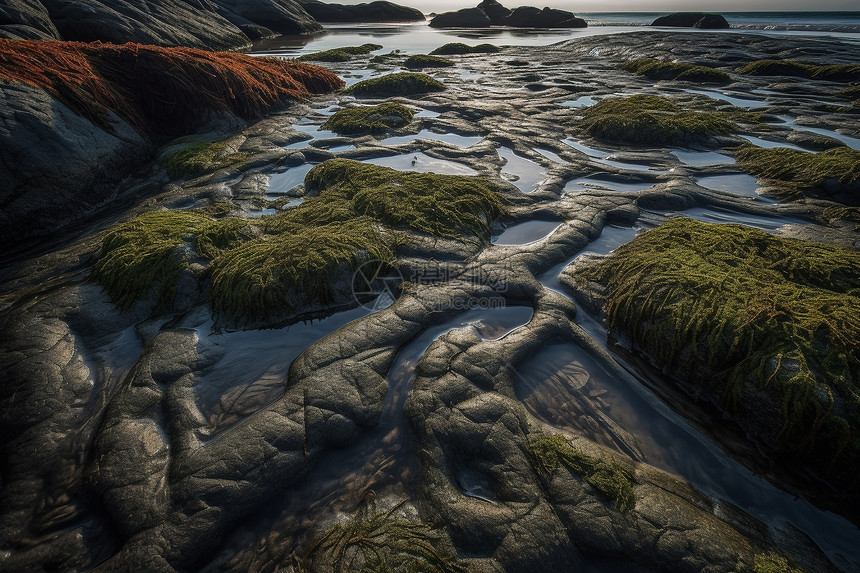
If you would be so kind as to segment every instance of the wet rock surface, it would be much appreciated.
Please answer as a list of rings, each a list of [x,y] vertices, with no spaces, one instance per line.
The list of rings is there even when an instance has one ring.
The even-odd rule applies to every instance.
[[[236,333],[222,329],[206,303],[207,260],[191,261],[168,311],[156,307],[154,295],[120,311],[97,283],[85,282],[105,232],[94,227],[79,241],[3,268],[0,418],[4,463],[0,526],[3,568],[22,571],[50,564],[61,569],[237,570],[301,569],[320,539],[363,507],[398,508],[403,520],[437,526],[437,549],[476,571],[578,571],[598,564],[625,570],[745,571],[764,554],[787,559],[808,571],[851,571],[858,564],[856,524],[794,501],[714,447],[698,429],[684,429],[694,439],[682,458],[713,451],[714,461],[690,471],[667,461],[670,455],[627,429],[630,420],[601,405],[613,396],[590,387],[588,377],[552,388],[587,389],[569,401],[589,419],[578,427],[553,423],[517,394],[531,358],[551,345],[566,344],[584,352],[620,384],[648,391],[623,360],[607,351],[584,306],[576,304],[552,281],[570,261],[616,229],[649,228],[680,214],[858,246],[857,228],[832,202],[810,198],[782,201],[700,187],[697,177],[741,173],[736,163],[690,165],[664,145],[627,145],[593,139],[584,128],[581,109],[562,105],[586,92],[597,101],[632,93],[661,95],[689,108],[712,106],[709,96],[688,92],[684,81],[652,81],[620,69],[622,62],[642,56],[709,64],[733,76],[726,92],[762,99],[768,114],[813,116],[821,125],[858,135],[856,115],[842,109],[841,86],[812,81],[809,99],[794,99],[792,80],[737,75],[735,65],[777,53],[830,63],[848,63],[850,51],[837,40],[816,41],[814,57],[806,40],[652,32],[573,41],[549,47],[504,49],[501,53],[448,56],[458,65],[429,72],[447,89],[410,97],[362,98],[361,103],[399,102],[418,112],[403,130],[417,138],[389,146],[373,135],[337,136],[312,129],[355,98],[344,94],[319,97],[226,137],[231,149],[246,154],[244,162],[158,186],[147,199],[117,214],[120,220],[163,209],[202,209],[254,223],[261,210],[283,210],[306,193],[301,180],[279,195],[268,194],[269,177],[337,157],[365,161],[388,158],[403,170],[467,168],[499,185],[509,213],[495,223],[494,234],[528,220],[559,221],[556,230],[525,244],[493,245],[410,231],[393,267],[411,284],[383,304],[329,316],[298,356],[274,344],[266,353],[241,350]],[[558,436],[589,465],[543,463],[533,445],[544,435]],[[633,503],[619,509],[593,467],[597,462],[629,477]],[[369,56],[330,66],[345,79],[369,67],[375,76],[392,72],[397,59],[370,65]],[[740,122],[740,133],[785,143],[792,130],[775,123]],[[514,183],[535,176],[500,156],[502,146],[544,170],[533,189],[522,191]],[[582,178],[651,184],[629,191],[592,185],[563,193],[566,182]],[[732,134],[710,138],[709,149],[730,157],[743,140]],[[750,488],[741,494],[706,476],[723,469]],[[468,146],[416,135],[423,131],[483,138]],[[649,393],[665,416],[652,426],[687,423]],[[258,332],[259,336],[298,336],[298,324]],[[527,316],[503,314],[521,306],[533,311]]]

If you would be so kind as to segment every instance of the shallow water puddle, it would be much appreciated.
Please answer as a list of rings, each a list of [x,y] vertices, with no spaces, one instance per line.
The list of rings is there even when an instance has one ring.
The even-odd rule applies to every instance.
[[[735,164],[735,158],[713,151],[692,151],[679,149],[675,149],[670,152],[677,157],[680,162],[686,165],[698,167]]]
[[[602,159],[598,158],[596,161],[603,164],[615,167],[619,169],[626,170],[647,171],[653,168],[647,164],[608,159]]]
[[[396,136],[383,139],[380,143],[388,145],[396,145],[413,141],[417,139],[425,139],[445,142],[463,148],[469,147],[483,140],[483,136],[467,136],[451,133],[437,133],[424,128],[420,133],[401,136]]]
[[[566,138],[561,142],[593,158],[606,159],[613,153],[607,151],[588,146],[584,144],[579,140],[572,138]]]
[[[430,172],[442,174],[461,175],[477,175],[477,171],[463,164],[447,160],[434,158],[420,152],[418,153],[410,153],[366,160],[365,162],[371,164],[405,171]]]
[[[209,334],[211,322],[197,329],[202,344],[222,350],[223,354],[217,363],[203,371],[195,383],[194,390],[198,406],[209,424],[208,433],[212,435],[226,428],[269,404],[284,393],[287,371],[295,358],[313,343],[354,320],[370,313],[367,308],[359,307],[352,310],[337,313],[321,320],[296,324],[280,329],[255,330]]]
[[[269,174],[269,184],[266,195],[278,195],[286,193],[298,185],[303,183],[306,175],[313,168],[313,164],[305,164],[291,168],[281,173]]]
[[[797,218],[782,216],[770,217],[745,213],[738,211],[711,206],[712,207],[696,207],[679,212],[669,212],[662,214],[669,217],[689,217],[703,222],[733,224],[740,224],[771,232],[776,231],[782,227],[789,225],[807,225],[811,222]]]
[[[779,142],[767,140],[754,136],[744,135],[740,135],[740,137],[759,147],[770,149],[777,148],[786,148],[793,149],[809,153],[812,152],[794,144],[786,142]]]
[[[561,225],[561,221],[533,220],[513,225],[506,229],[499,235],[492,239],[493,244],[501,246],[523,245],[540,240],[550,235]]]
[[[755,177],[745,174],[729,174],[727,175],[714,175],[701,177],[695,179],[697,184],[708,189],[727,192],[735,194],[749,196],[761,199],[766,199],[755,192],[759,187]]]
[[[285,146],[284,149],[301,149],[307,147],[312,141],[317,140],[336,138],[339,137],[336,133],[327,130],[323,130],[319,124],[309,124],[301,123],[293,125],[294,130],[307,135],[310,136],[310,139],[305,139]]]
[[[266,216],[270,215],[274,215],[277,211],[276,209],[272,208],[267,208],[265,209],[250,210],[247,212],[249,216],[254,218]]]
[[[567,162],[556,153],[547,149],[535,147],[533,150],[554,162],[562,164]]]
[[[416,118],[434,118],[438,117],[442,114],[433,110],[422,109],[413,115]]]
[[[622,192],[636,192],[651,188],[656,183],[652,182],[642,182],[638,181],[624,182],[596,177],[581,177],[568,182],[563,189],[563,192],[573,193],[598,189]]]
[[[540,283],[551,290],[564,294],[568,290],[560,281],[558,277],[562,270],[582,254],[587,252],[602,255],[606,255],[620,246],[634,239],[643,229],[636,227],[627,227],[611,225],[606,225],[598,238],[590,242],[586,247],[571,258],[554,266],[547,271],[537,276]]]
[[[356,146],[351,144],[347,144],[345,145],[339,145],[328,148],[328,150],[334,153],[353,150],[356,149]]]
[[[852,149],[856,150],[860,150],[860,138],[853,137],[840,133],[836,131],[823,128],[810,127],[796,124],[794,118],[783,116],[777,116],[785,122],[788,127],[797,131],[804,131],[836,139]]]
[[[590,96],[581,96],[575,100],[571,100],[565,101],[558,105],[566,107],[578,108],[582,108],[589,107],[597,103],[597,100]]]
[[[497,151],[498,155],[507,161],[502,168],[502,176],[508,175],[512,184],[525,193],[529,193],[535,191],[538,185],[544,181],[547,176],[547,172],[545,168],[539,164],[529,159],[519,156],[512,149],[505,147],[500,147]]]
[[[747,108],[762,107],[768,105],[767,101],[756,99],[731,96],[721,92],[708,90],[686,89],[685,92],[703,95],[715,99],[727,102],[737,107]]]

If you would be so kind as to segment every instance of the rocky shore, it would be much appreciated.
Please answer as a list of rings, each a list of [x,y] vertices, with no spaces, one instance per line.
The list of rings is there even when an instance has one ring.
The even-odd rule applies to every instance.
[[[807,41],[756,36],[655,31],[575,40],[547,47],[441,49],[435,57],[452,63],[403,73],[407,54],[382,54],[371,45],[324,64],[347,85],[314,66],[284,61],[284,69],[308,71],[294,82],[308,91],[284,108],[266,104],[267,118],[235,112],[249,124],[206,124],[210,132],[167,141],[148,138],[114,107],[114,139],[154,151],[155,159],[118,191],[135,199],[113,206],[64,244],[17,256],[0,270],[0,429],[3,465],[0,510],[0,568],[9,570],[294,571],[368,570],[490,571],[853,571],[859,566],[856,457],[839,458],[849,479],[836,490],[812,462],[777,465],[703,397],[658,384],[622,350],[663,367],[647,344],[626,345],[621,327],[601,328],[598,290],[568,288],[586,250],[606,255],[609,238],[625,244],[642,232],[692,220],[756,226],[764,237],[820,242],[821,265],[834,270],[834,251],[856,259],[859,121],[852,98],[852,52],[838,40]],[[820,373],[840,377],[836,413],[856,439],[856,369]],[[64,103],[63,117],[72,144],[108,132]],[[50,109],[69,95],[18,81],[4,86]],[[857,265],[816,279],[831,291],[847,272],[845,296],[856,300]],[[758,147],[773,145],[806,154],[777,169]],[[804,78],[757,64],[774,56],[803,63]],[[626,398],[620,388],[645,390],[654,399]],[[858,305],[843,304],[840,311],[856,326]],[[856,343],[843,351],[848,365],[857,360]],[[575,356],[541,376],[557,356]],[[30,27],[51,33],[45,20],[30,19]],[[684,368],[671,374],[696,382]],[[237,55],[233,69],[252,65]]]

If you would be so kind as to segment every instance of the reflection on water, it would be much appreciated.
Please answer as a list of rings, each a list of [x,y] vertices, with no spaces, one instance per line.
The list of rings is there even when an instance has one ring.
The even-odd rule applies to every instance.
[[[590,96],[582,96],[574,100],[563,101],[560,105],[565,107],[580,108],[589,107],[597,103],[597,100]]]
[[[579,140],[572,138],[567,138],[561,141],[572,148],[594,158],[604,159],[610,156],[611,152],[599,149],[585,145]]]
[[[721,92],[708,90],[686,89],[687,92],[706,96],[713,99],[727,102],[737,107],[748,108],[760,107],[768,105],[766,101],[755,99],[731,96]]]
[[[522,245],[537,241],[546,237],[553,233],[562,224],[558,221],[533,220],[511,226],[506,229],[499,235],[492,239],[493,244],[503,246]]]
[[[463,164],[447,160],[439,159],[431,157],[423,153],[417,152],[366,160],[367,163],[391,168],[404,171],[429,172],[442,174],[461,175],[477,175],[477,171]]]
[[[623,182],[617,180],[594,176],[590,177],[582,177],[569,181],[564,187],[563,192],[569,192],[573,193],[597,189],[602,189],[621,192],[636,192],[648,189],[655,184],[652,182],[645,182],[637,181]]]
[[[532,192],[536,190],[537,186],[545,180],[547,176],[547,172],[545,168],[539,164],[529,159],[519,156],[512,149],[505,147],[500,147],[497,151],[499,156],[507,161],[502,168],[502,177],[506,176],[517,188],[526,193]]]
[[[483,140],[483,136],[467,136],[451,133],[438,133],[425,129],[418,133],[409,135],[389,137],[382,140],[379,142],[388,145],[396,145],[413,141],[416,139],[424,139],[442,141],[460,147],[469,147]]]
[[[740,135],[740,137],[759,147],[771,149],[774,148],[788,148],[806,152],[810,151],[791,143],[766,140],[758,137],[746,135]]]
[[[313,164],[305,164],[291,168],[281,173],[270,174],[268,188],[266,192],[267,195],[280,195],[286,193],[298,185],[302,184],[308,172],[313,168]]]
[[[562,158],[556,153],[547,149],[543,148],[536,147],[534,150],[554,162],[562,164],[566,163],[564,159]]]
[[[701,167],[730,164],[734,164],[736,159],[718,152],[710,151],[694,151],[679,149],[675,149],[671,151],[683,164],[697,167]]]
[[[697,184],[708,189],[749,196],[760,199],[765,199],[756,193],[759,186],[755,177],[745,174],[730,174],[728,175],[714,175],[702,177],[696,179]]]

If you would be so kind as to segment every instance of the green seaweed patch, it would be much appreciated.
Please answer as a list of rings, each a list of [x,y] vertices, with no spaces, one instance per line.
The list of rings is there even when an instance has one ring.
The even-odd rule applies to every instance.
[[[675,80],[722,85],[730,83],[732,79],[728,74],[710,67],[695,64],[664,61],[650,58],[641,58],[624,63],[622,67],[627,70],[653,80]]]
[[[763,76],[789,76],[838,82],[847,82],[860,81],[860,65],[840,65],[836,64],[826,65],[809,64],[793,60],[779,60],[767,59],[749,63],[738,71],[744,74]]]
[[[735,154],[738,165],[755,176],[780,182],[779,192],[786,198],[799,198],[803,191],[816,190],[838,197],[843,191],[848,198],[848,202],[856,204],[860,198],[860,151],[844,147],[838,147],[819,153],[809,153],[797,150],[782,148],[767,149],[754,146],[743,146]]]
[[[405,96],[442,91],[446,88],[442,83],[424,74],[408,72],[399,72],[361,81],[344,90],[344,93],[360,96]]]
[[[442,237],[461,239],[464,232],[472,234],[482,242],[489,241],[493,220],[506,212],[505,203],[494,183],[482,177],[446,175],[431,173],[405,172],[346,159],[332,159],[315,167],[306,175],[305,186],[309,193],[319,191],[321,196],[334,193],[344,196],[358,213],[372,217],[392,227],[405,228]]]
[[[342,109],[333,114],[323,125],[323,127],[339,134],[379,133],[390,129],[404,127],[412,121],[415,113],[407,107],[393,102],[389,102],[374,106],[353,106]]]
[[[733,119],[740,117],[737,113],[713,111],[694,111],[682,109],[679,105],[669,99],[650,95],[636,95],[627,97],[605,99],[584,110],[583,128],[593,137],[609,141],[633,144],[647,144],[688,145],[705,142],[713,136],[734,133],[740,129]]]
[[[318,225],[301,224],[281,218],[271,222],[277,226],[277,231],[247,242],[215,259],[212,265],[212,283],[211,306],[216,313],[254,320],[270,315],[293,311],[310,301],[328,304],[335,302],[337,296],[332,287],[346,270],[353,271],[365,261],[372,260],[391,262],[394,257],[392,241],[372,219],[361,217]]]
[[[806,573],[799,567],[780,554],[772,552],[766,553],[759,553],[754,556],[753,573]]]
[[[227,153],[227,141],[209,143],[204,142],[193,144],[173,154],[164,161],[163,165],[171,179],[196,176],[211,171],[240,164],[246,160],[247,154],[243,152]]]
[[[370,54],[372,52],[383,48],[382,45],[368,43],[360,46],[347,46],[303,55],[296,59],[303,61],[307,61],[328,62],[332,63],[348,61],[358,56]]]
[[[433,55],[414,55],[407,58],[404,63],[404,66],[410,69],[435,68],[454,67],[454,62],[445,58]]]
[[[464,43],[456,42],[448,43],[430,52],[431,55],[454,55],[477,54],[497,53],[501,51],[500,47],[487,43],[481,44],[474,46],[470,46]]]
[[[561,463],[584,477],[585,481],[605,497],[613,501],[617,510],[626,511],[635,505],[635,495],[633,491],[633,477],[630,472],[614,460],[598,458],[587,454],[575,448],[561,434],[541,434],[530,440],[530,448],[535,461],[536,468],[541,475],[551,476]]]
[[[690,219],[676,219],[639,236],[606,258],[577,272],[576,279],[605,285],[605,310],[610,330],[622,334],[674,376],[709,389],[744,427],[766,437],[775,450],[803,458],[849,490],[857,488],[856,477],[839,468],[856,468],[860,455],[858,435],[860,407],[860,346],[860,253],[834,246],[773,236],[763,231],[737,225],[708,224]]]
[[[441,537],[435,528],[423,522],[412,521],[398,514],[402,503],[387,511],[372,511],[363,506],[356,515],[347,521],[335,525],[328,529],[303,557],[299,559],[298,571],[313,570],[324,570],[339,573],[346,571],[388,572],[465,573],[469,570],[441,548]]]
[[[272,320],[315,303],[329,304],[335,302],[350,288],[343,280],[347,273],[369,259],[393,264],[397,247],[404,242],[404,230],[423,232],[454,239],[488,241],[493,220],[505,212],[504,202],[493,182],[481,178],[405,172],[348,160],[330,160],[314,168],[306,177],[306,188],[319,194],[308,198],[300,205],[283,212],[250,221],[235,217],[213,218],[217,213],[201,210],[152,212],[121,224],[106,234],[91,277],[102,284],[117,306],[124,308],[156,291],[160,309],[172,304],[179,275],[192,261],[211,262],[206,272],[212,282],[210,304],[217,314],[244,321]]]
[[[95,264],[90,277],[101,283],[116,305],[121,308],[128,308],[137,300],[145,298],[155,289],[159,308],[164,309],[173,301],[176,281],[180,272],[189,264],[179,249],[184,243],[207,256],[214,256],[223,249],[235,244],[238,240],[237,220],[216,221],[201,213],[194,211],[159,211],[145,214],[119,225],[107,234],[102,243],[101,255]]]
[[[847,89],[842,92],[842,96],[847,99],[852,101],[854,107],[860,107],[860,85],[856,85]]]

